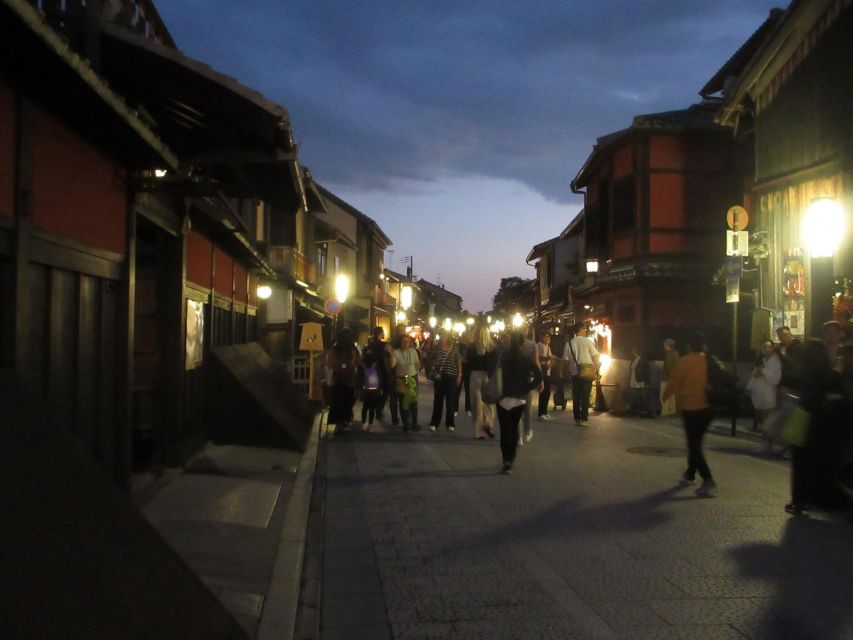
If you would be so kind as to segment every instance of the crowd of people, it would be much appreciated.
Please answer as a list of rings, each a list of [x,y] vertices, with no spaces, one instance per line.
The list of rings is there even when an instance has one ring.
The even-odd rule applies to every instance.
[[[433,433],[441,428],[454,432],[463,392],[465,412],[472,420],[475,439],[493,438],[499,426],[503,473],[511,473],[519,447],[532,440],[534,403],[539,421],[552,420],[548,407],[567,408],[566,381],[570,380],[574,424],[588,426],[592,384],[599,377],[600,356],[585,323],[576,323],[559,356],[552,351],[550,333],[541,331],[534,340],[523,331],[512,332],[504,344],[494,339],[487,327],[478,326],[461,338],[441,328],[433,339],[417,348],[403,325],[396,327],[390,342],[386,342],[383,328],[375,327],[368,343],[359,350],[348,327],[343,329],[327,357],[327,383],[330,387],[329,423],[339,432],[351,429],[356,401],[362,399],[361,429],[373,432],[375,422],[382,422],[385,405],[389,405],[392,429],[402,424],[403,432],[418,431],[419,374],[422,370],[433,386],[433,405],[427,428]],[[776,330],[778,342],[764,341],[745,389],[753,403],[756,425],[765,438],[758,451],[769,454],[780,444],[792,460],[791,502],[785,507],[791,514],[802,514],[811,504],[826,508],[846,508],[853,504],[853,345],[844,343],[846,336],[838,321],[825,323],[821,339],[798,340],[785,325]],[[682,416],[688,451],[687,467],[678,483],[684,487],[695,484],[697,473],[703,482],[695,494],[710,497],[718,488],[703,450],[703,441],[713,415],[709,399],[720,364],[708,351],[704,334],[696,332],[689,338],[685,355],[680,354],[673,339],[664,340],[662,362],[653,364],[649,356],[635,348],[625,383],[629,409],[638,415]],[[651,384],[652,366],[659,370],[660,385]]]

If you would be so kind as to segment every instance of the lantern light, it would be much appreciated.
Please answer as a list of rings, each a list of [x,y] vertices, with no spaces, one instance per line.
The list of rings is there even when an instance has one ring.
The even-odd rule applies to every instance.
[[[413,300],[413,291],[412,287],[408,285],[404,285],[401,289],[401,305],[404,310],[408,310],[412,306]]]
[[[348,296],[350,284],[349,277],[343,274],[338,274],[335,279],[335,296],[339,302],[344,303]]]
[[[256,290],[257,297],[260,299],[265,300],[270,298],[272,294],[272,288],[267,285],[259,285]]]

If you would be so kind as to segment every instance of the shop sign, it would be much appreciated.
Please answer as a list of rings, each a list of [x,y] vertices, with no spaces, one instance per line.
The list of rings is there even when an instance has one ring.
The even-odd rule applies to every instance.
[[[731,257],[726,260],[726,303],[732,303],[739,302],[739,294],[740,280],[742,273],[742,257]]]
[[[302,324],[302,330],[299,349],[310,351],[323,351],[322,325],[314,322],[310,322]]]

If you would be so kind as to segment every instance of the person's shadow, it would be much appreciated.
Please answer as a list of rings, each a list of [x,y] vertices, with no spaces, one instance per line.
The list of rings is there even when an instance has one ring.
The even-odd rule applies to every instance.
[[[750,637],[772,638],[776,640],[838,640],[853,637],[853,527],[846,523],[825,521],[802,517],[793,517],[786,523],[780,544],[752,543],[738,547],[731,552],[739,565],[741,575],[775,583],[776,591],[763,617],[752,622],[754,629],[741,629]]]

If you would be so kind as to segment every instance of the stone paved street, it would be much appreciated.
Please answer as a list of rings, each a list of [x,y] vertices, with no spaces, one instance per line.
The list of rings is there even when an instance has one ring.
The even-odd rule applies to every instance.
[[[590,428],[575,427],[570,412],[555,412],[556,421],[535,423],[533,441],[521,448],[512,476],[501,475],[498,441],[475,441],[470,419],[460,412],[456,432],[404,434],[394,429],[368,435],[358,431],[324,440],[322,452],[325,486],[321,624],[322,639],[507,639],[511,638],[752,639],[853,638],[853,526],[835,517],[790,518],[782,509],[787,500],[788,463],[751,456],[754,442],[711,434],[707,441],[708,458],[720,486],[718,498],[702,499],[675,485],[684,467],[684,447],[678,421],[622,418],[605,415],[592,419]],[[427,415],[431,395],[429,385],[422,385],[421,416]]]

